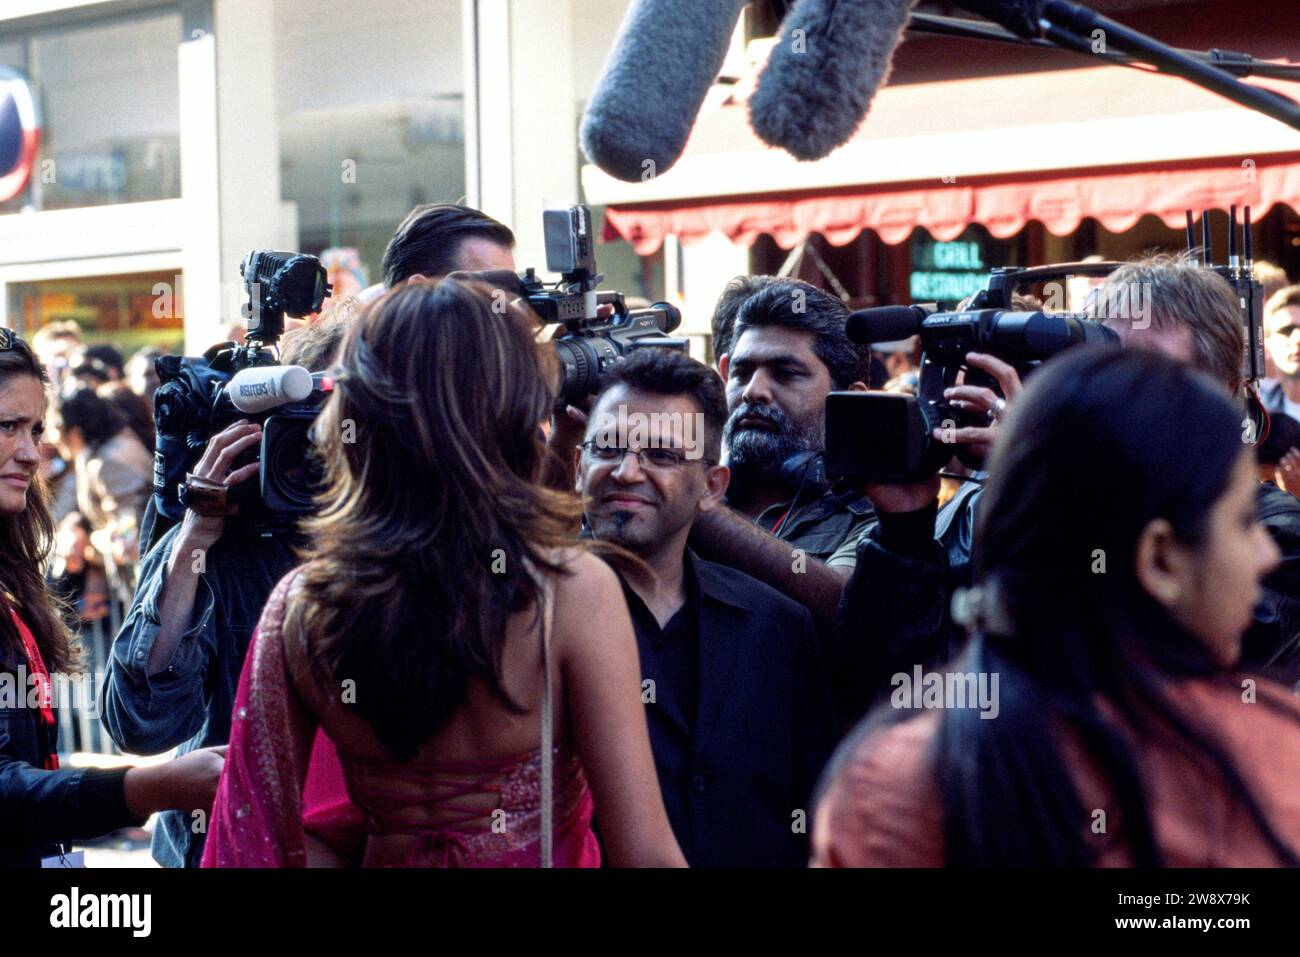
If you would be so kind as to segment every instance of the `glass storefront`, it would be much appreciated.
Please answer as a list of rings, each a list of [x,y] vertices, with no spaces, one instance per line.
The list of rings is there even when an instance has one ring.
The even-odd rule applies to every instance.
[[[46,323],[69,320],[78,322],[85,342],[109,342],[127,356],[142,346],[151,345],[176,353],[183,352],[183,282],[172,273],[136,273],[124,275],[88,277],[11,284],[9,288],[11,313],[16,331],[27,337]]]
[[[108,21],[6,34],[0,45],[0,64],[21,72],[31,81],[41,111],[43,130],[38,160],[30,183],[23,193],[0,205],[0,212],[62,209],[175,198],[180,196],[178,77],[177,46],[181,29],[180,15],[173,10],[114,17]]]
[[[395,227],[415,205],[428,202],[458,202],[464,199],[464,92],[460,0],[368,0],[363,9],[346,0],[278,0],[274,7],[276,79],[283,198],[296,204],[299,227],[298,249],[316,254],[327,248],[356,249],[366,282],[379,282],[381,258]]]

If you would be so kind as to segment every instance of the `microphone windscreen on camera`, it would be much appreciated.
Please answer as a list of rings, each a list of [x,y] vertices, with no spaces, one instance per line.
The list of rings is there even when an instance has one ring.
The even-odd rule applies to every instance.
[[[722,65],[745,0],[634,0],[627,12],[594,93],[586,107],[580,129],[581,147],[589,160],[610,175],[628,182],[644,181],[671,168],[680,157],[701,106]]]
[[[233,404],[240,412],[254,414],[285,404],[304,400],[312,393],[313,385],[311,373],[302,366],[291,365],[287,366],[256,366],[242,370],[234,375],[227,385],[226,390]]]
[[[749,101],[751,125],[758,137],[804,161],[820,159],[848,141],[860,125],[878,88],[884,84],[894,51],[909,20],[913,0],[801,0],[785,18],[780,37]]]
[[[871,308],[852,312],[846,320],[845,333],[850,340],[859,344],[869,344],[891,342],[907,339],[919,332],[921,323],[926,315],[926,311],[917,306],[900,305]]]

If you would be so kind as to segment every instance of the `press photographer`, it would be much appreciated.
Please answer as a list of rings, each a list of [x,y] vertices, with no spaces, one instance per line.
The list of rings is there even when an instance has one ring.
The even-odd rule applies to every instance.
[[[315,323],[286,334],[279,364],[274,355],[285,315],[315,311],[324,293],[324,275],[314,257],[252,252],[243,267],[251,304],[247,345],[198,360],[169,357],[158,361],[164,384],[157,397],[159,442],[156,482],[184,477],[182,493],[155,485],[155,502],[162,515],[180,518],[145,556],[133,602],[111,651],[103,711],[104,726],[123,750],[150,755],[179,746],[180,753],[228,741],[234,693],[250,637],[270,590],[295,563],[296,519],[311,507],[312,475],[308,462],[307,433],[324,392],[320,374],[329,368],[355,311],[355,302],[344,301]],[[165,866],[197,866],[204,838],[187,814],[161,814],[153,840],[153,857]],[[215,402],[192,386],[217,386]]]
[[[975,510],[982,493],[978,487],[937,509],[938,476],[907,481],[867,484],[866,490],[880,513],[880,523],[862,542],[857,570],[846,588],[827,656],[841,717],[850,720],[862,714],[896,672],[950,658],[965,644],[963,625],[953,619],[952,597],[957,588],[969,585]],[[1127,264],[1113,271],[1097,295],[1099,319],[1118,335],[1121,345],[1158,350],[1207,373],[1233,397],[1241,396],[1248,324],[1237,292],[1219,272],[1188,258],[1162,255]],[[1300,677],[1300,657],[1296,647],[1300,624],[1300,502],[1270,484],[1259,485],[1259,518],[1282,552],[1282,564],[1264,579],[1264,599],[1245,638],[1244,661],[1292,684]],[[990,442],[997,422],[988,427],[970,426],[947,435],[957,442]],[[985,412],[995,403],[986,395],[967,390],[948,396]],[[1000,375],[1002,390],[1012,402],[1019,389],[1019,376],[1005,362]],[[1131,301],[1135,290],[1141,295],[1142,315],[1105,307],[1107,303]],[[1243,412],[1243,437],[1253,438],[1253,421]],[[1080,461],[1079,468],[1105,468],[1107,463]]]
[[[774,278],[749,285],[753,292],[737,305],[727,354],[718,365],[726,381],[729,417],[724,435],[727,460],[733,475],[727,506],[701,516],[692,533],[691,544],[702,556],[737,568],[806,605],[821,627],[829,627],[856,559],[856,545],[874,520],[873,507],[858,489],[830,485],[820,465],[825,439],[825,399],[832,390],[865,391],[870,351],[849,341],[844,330],[849,311],[832,295],[799,280]]]

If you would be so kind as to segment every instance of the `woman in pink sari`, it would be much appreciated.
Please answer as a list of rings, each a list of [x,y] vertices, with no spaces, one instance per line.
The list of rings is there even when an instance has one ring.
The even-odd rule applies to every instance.
[[[304,866],[315,859],[303,829],[302,792],[318,726],[337,748],[349,799],[362,812],[367,834],[360,864],[377,866],[597,866],[601,856],[590,826],[594,809],[599,811],[604,846],[613,865],[684,866],[660,797],[644,716],[635,639],[614,571],[575,542],[581,505],[538,484],[545,449],[536,432],[554,402],[555,356],[533,340],[534,321],[516,306],[501,310],[487,287],[456,280],[404,285],[371,306],[348,334],[333,394],[315,426],[327,470],[326,508],[307,525],[313,543],[303,565],[286,576],[268,602],[246,659],[235,704],[231,740],[206,843],[203,866]]]

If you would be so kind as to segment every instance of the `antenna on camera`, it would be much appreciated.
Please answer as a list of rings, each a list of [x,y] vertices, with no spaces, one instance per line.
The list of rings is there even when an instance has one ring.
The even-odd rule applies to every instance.
[[[1186,222],[1186,227],[1187,249],[1189,257],[1194,256],[1196,251],[1194,220],[1192,209],[1185,210]]]
[[[1212,266],[1212,244],[1209,221],[1209,210],[1203,210],[1201,219],[1202,239],[1202,264],[1207,267]]]
[[[1230,208],[1230,221],[1228,235],[1229,252],[1228,259],[1228,267],[1234,278],[1240,274],[1240,262],[1238,252],[1237,230],[1238,226],[1237,207],[1234,203]]]

